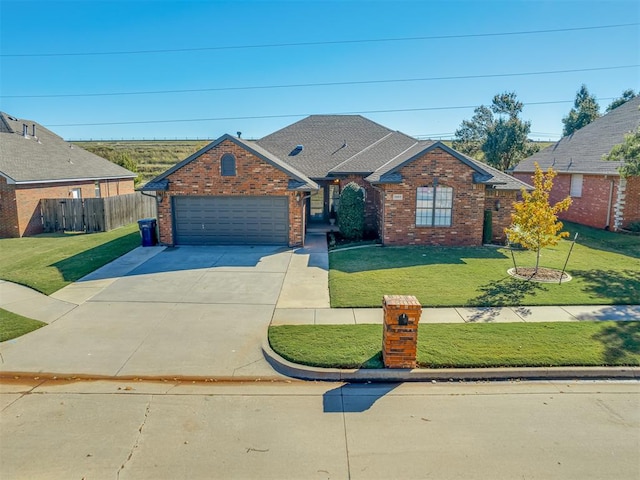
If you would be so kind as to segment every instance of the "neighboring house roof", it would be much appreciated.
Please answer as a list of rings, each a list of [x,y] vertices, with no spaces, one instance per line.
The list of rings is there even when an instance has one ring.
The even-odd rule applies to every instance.
[[[619,175],[618,169],[624,162],[612,162],[603,160],[603,155],[608,154],[614,146],[624,141],[624,135],[636,130],[640,125],[640,95],[618,107],[570,135],[564,137],[556,143],[520,162],[513,172],[534,172],[536,161],[544,171],[551,166],[557,173],[574,173],[612,175]]]
[[[152,191],[167,190],[168,186],[168,177],[173,173],[218,145],[224,141],[228,140],[245,149],[251,152],[255,155],[291,177],[289,184],[289,190],[301,190],[305,191],[314,190],[318,190],[319,186],[305,175],[290,165],[284,162],[252,141],[242,139],[225,134],[166,171],[160,175],[156,177],[139,189],[145,191]]]
[[[30,120],[21,120],[0,111],[0,175],[4,176],[11,183],[22,184],[124,178],[135,178],[137,174],[68,142],[39,124]],[[27,136],[22,134],[26,125]]]

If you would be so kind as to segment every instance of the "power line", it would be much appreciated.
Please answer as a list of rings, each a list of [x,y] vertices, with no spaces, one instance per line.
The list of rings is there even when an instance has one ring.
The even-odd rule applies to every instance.
[[[220,91],[298,88],[303,88],[325,86],[339,86],[373,84],[401,83],[431,81],[489,78],[545,75],[623,69],[640,67],[640,64],[629,65],[548,71],[492,74],[415,78],[399,79],[373,80],[333,82],[313,83],[289,84],[254,86],[222,87],[195,89],[182,89],[149,91],[123,92],[84,93],[76,94],[47,94],[25,95],[0,95],[0,98],[58,98],[81,97],[122,96],[186,93],[196,93]]]
[[[218,121],[271,119],[278,118],[305,117],[311,115],[318,115],[317,111],[316,113],[305,113],[253,116],[221,117],[190,119],[147,120],[135,121],[106,122],[84,123],[58,124],[48,124],[47,127],[67,127],[90,126],[124,125],[147,124],[176,123],[188,123]],[[466,105],[464,106],[424,107],[418,108],[398,109],[376,110],[326,113],[326,115],[349,115],[368,114],[391,113],[426,111],[451,110],[462,109],[475,109],[478,105]],[[573,100],[552,101],[534,102],[524,103],[524,106],[557,104],[566,103],[573,103]],[[609,100],[615,97],[599,98],[599,100]]]
[[[164,49],[94,52],[35,53],[9,54],[0,54],[0,57],[52,57],[77,56],[133,55],[167,53],[178,53],[204,51],[237,50],[244,49],[271,48],[330,45],[414,41],[472,38],[495,37],[570,32],[631,27],[640,25],[639,23],[620,24],[552,29],[504,32],[450,35],[387,38],[369,39],[341,40],[310,42],[277,43],[267,44],[258,44],[227,46],[203,47],[172,49]]]

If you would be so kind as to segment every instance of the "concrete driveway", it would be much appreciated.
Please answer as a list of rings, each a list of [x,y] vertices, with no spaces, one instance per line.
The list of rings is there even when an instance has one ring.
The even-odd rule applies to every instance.
[[[316,303],[328,307],[326,269],[309,260],[317,254],[304,249],[294,250],[268,246],[196,247],[182,246],[174,248],[140,248],[52,295],[67,311],[44,328],[22,337],[0,344],[1,371],[106,376],[210,377],[215,379],[284,378],[275,372],[264,359],[261,347],[278,301],[285,305],[299,296],[296,285],[308,288],[308,277],[315,278]]]

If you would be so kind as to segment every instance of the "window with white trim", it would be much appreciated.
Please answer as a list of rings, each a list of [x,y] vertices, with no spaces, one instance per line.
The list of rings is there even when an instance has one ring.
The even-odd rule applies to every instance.
[[[571,174],[570,195],[572,197],[582,197],[583,178],[583,174]]]
[[[416,214],[416,226],[443,227],[451,226],[452,222],[453,188],[442,186],[417,187]]]
[[[236,176],[236,160],[234,154],[227,153],[221,156],[221,176]]]

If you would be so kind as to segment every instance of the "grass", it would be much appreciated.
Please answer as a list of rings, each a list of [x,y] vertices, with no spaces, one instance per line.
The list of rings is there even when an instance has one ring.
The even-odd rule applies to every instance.
[[[439,368],[457,367],[462,368],[541,366],[605,366],[640,365],[640,322],[571,322],[517,324],[419,324],[417,361],[420,367]],[[333,325],[317,326],[285,325],[269,327],[269,340],[272,348],[285,359],[299,364],[330,368],[382,368],[381,351],[382,325]]]
[[[112,161],[120,154],[125,153],[136,163],[141,182],[145,183],[179,162],[183,160],[206,145],[210,141],[196,140],[154,140],[152,141],[85,141],[73,143],[95,154]]]
[[[47,324],[46,323],[24,317],[0,308],[0,343],[20,336],[35,330]]]
[[[386,247],[333,252],[330,256],[329,283],[332,307],[379,307],[383,294],[415,295],[423,306],[468,306],[640,304],[640,243],[637,237],[598,230],[567,223],[566,228],[570,233],[580,232],[566,269],[574,280],[561,284],[544,284],[513,279],[506,273],[513,265],[510,251],[505,248],[483,247]],[[564,240],[556,247],[545,248],[542,252],[541,266],[562,269],[572,242]],[[513,253],[518,266],[534,266],[535,252],[521,251]]]
[[[66,233],[44,234],[31,237],[0,239],[0,279],[6,280],[28,286],[48,295],[73,282],[140,245],[140,236],[137,223],[107,232],[88,234]]]

